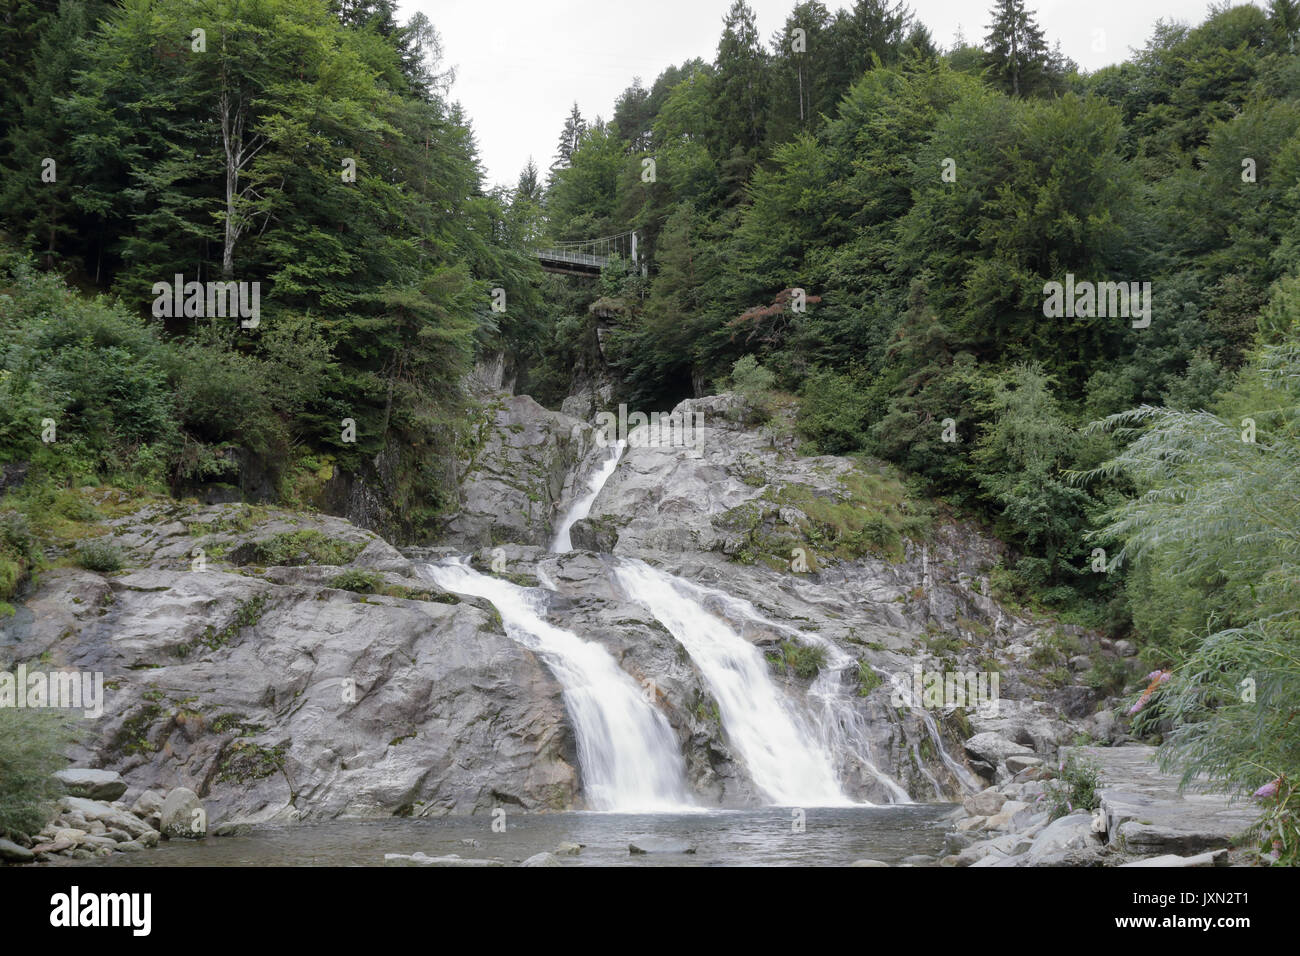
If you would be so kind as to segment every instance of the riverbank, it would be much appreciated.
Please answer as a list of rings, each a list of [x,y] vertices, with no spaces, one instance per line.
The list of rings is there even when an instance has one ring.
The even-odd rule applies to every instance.
[[[1177,776],[1159,771],[1153,747],[1133,744],[1119,747],[1062,747],[1056,767],[1008,756],[1001,769],[1006,772],[1005,781],[967,798],[953,816],[954,827],[944,840],[949,852],[940,862],[946,866],[1009,867],[1032,866],[1151,866],[1184,867],[1251,865],[1255,852],[1244,848],[1243,834],[1258,820],[1259,810],[1249,802],[1195,786],[1179,793]],[[1081,791],[1095,793],[1088,806],[1072,806],[1071,796]],[[1052,805],[1065,800],[1065,814],[1053,818]],[[1075,787],[1063,775],[1083,782]]]

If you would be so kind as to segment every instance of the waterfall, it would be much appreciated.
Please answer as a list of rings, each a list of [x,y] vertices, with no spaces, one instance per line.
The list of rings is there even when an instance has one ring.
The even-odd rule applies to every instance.
[[[771,802],[788,806],[835,806],[852,805],[839,786],[832,756],[818,734],[806,725],[772,680],[762,653],[723,619],[707,610],[703,600],[712,592],[658,570],[638,560],[624,560],[615,567],[614,576],[621,588],[633,599],[645,605],[686,650],[706,680],[716,701],[728,739],[742,757],[756,786]]]
[[[609,456],[589,479],[585,492],[579,497],[575,499],[559,524],[551,546],[552,552],[566,552],[573,549],[569,531],[576,522],[588,516],[597,496],[615,470],[626,445],[625,441],[619,441],[612,446]]]
[[[540,655],[563,688],[565,704],[576,734],[580,767],[587,800],[592,809],[625,812],[662,812],[689,808],[684,766],[677,739],[664,716],[644,696],[632,677],[621,669],[607,650],[543,620],[545,594],[473,571],[463,560],[457,563],[424,566],[423,572],[444,590],[486,598],[497,608],[509,637]]]

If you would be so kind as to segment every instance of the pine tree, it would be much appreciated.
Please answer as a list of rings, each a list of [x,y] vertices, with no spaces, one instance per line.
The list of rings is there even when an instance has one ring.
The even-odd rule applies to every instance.
[[[718,152],[724,155],[731,149],[738,146],[745,151],[755,150],[763,140],[768,95],[766,70],[768,57],[759,37],[754,12],[744,0],[734,0],[724,20],[724,31],[718,46],[716,61],[717,97],[715,101],[715,116]]]
[[[588,127],[575,100],[569,115],[566,119],[559,141],[556,158],[551,167],[552,172],[570,166],[573,153],[577,148],[582,137]]]
[[[1050,54],[1043,33],[1032,14],[1026,10],[1024,0],[999,0],[990,12],[994,17],[985,40],[986,50],[985,58],[990,78],[995,85],[1015,96],[1028,95],[1044,85],[1049,68]]]

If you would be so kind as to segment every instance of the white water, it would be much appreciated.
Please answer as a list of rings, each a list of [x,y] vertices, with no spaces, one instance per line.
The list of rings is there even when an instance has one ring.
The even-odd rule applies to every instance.
[[[685,767],[677,739],[663,715],[643,697],[641,689],[602,646],[584,640],[542,619],[542,594],[475,571],[463,563],[424,566],[424,572],[444,590],[482,597],[492,602],[501,615],[508,636],[536,653],[546,662],[563,688],[565,702],[577,739],[579,763],[588,803],[592,809],[623,812],[679,811],[690,807],[685,781]]]
[[[567,552],[573,550],[569,531],[576,522],[588,516],[596,498],[615,470],[627,443],[619,440],[611,449],[609,456],[598,470],[589,478],[586,490],[582,495],[574,500],[569,510],[564,516],[559,525],[550,550],[554,552]]]
[[[852,804],[839,786],[832,757],[819,735],[806,726],[776,686],[760,651],[702,603],[709,590],[658,570],[638,560],[620,561],[613,574],[623,591],[644,605],[681,643],[703,675],[715,697],[727,736],[746,764],[754,783],[771,802],[787,806],[840,806]]]

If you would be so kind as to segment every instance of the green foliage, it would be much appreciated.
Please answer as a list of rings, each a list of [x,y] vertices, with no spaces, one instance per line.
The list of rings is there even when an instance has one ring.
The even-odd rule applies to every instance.
[[[340,566],[348,564],[365,548],[365,542],[345,542],[311,528],[297,531],[280,533],[252,545],[247,562],[265,566],[290,566],[313,565]]]
[[[1100,806],[1100,798],[1097,792],[1100,781],[1100,768],[1094,761],[1072,755],[1061,764],[1058,777],[1047,784],[1044,793],[1051,821],[1080,809],[1090,811]]]
[[[0,835],[31,835],[43,827],[61,788],[51,775],[68,764],[63,752],[73,739],[70,726],[64,716],[46,711],[1,707],[0,712]]]
[[[780,644],[777,659],[781,668],[804,680],[811,680],[817,676],[826,663],[826,652],[823,646],[812,644],[803,644],[788,639]]]
[[[76,558],[77,564],[88,570],[104,573],[116,572],[123,567],[124,559],[121,549],[109,541],[100,539],[90,541],[78,548]]]
[[[375,573],[357,569],[349,569],[331,578],[329,582],[330,587],[362,593],[374,593],[381,588],[383,581],[382,577]]]

